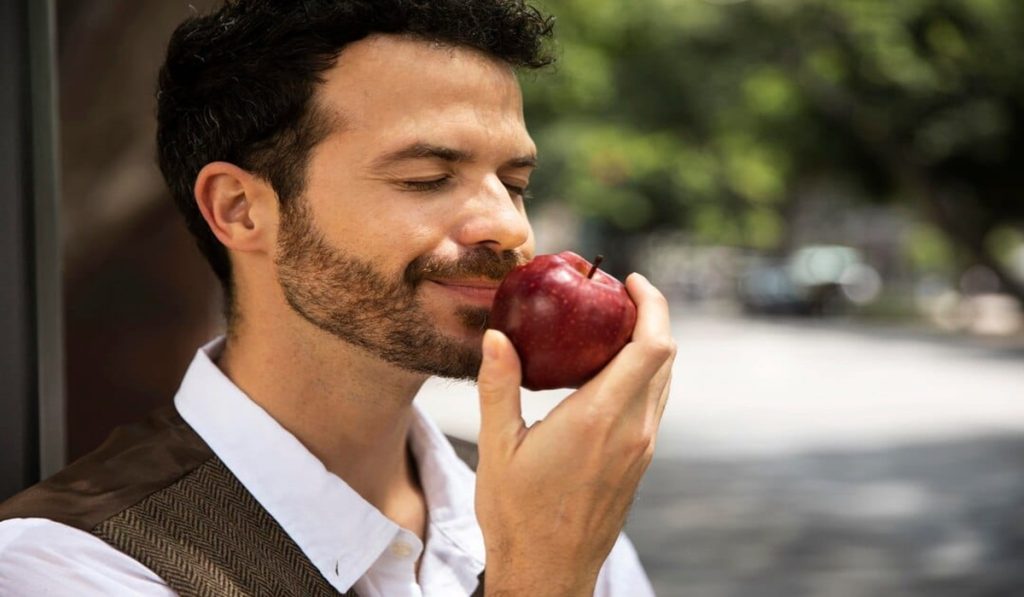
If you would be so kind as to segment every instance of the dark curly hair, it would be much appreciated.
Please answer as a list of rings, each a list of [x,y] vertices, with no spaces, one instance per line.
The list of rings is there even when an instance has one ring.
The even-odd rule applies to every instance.
[[[303,192],[309,151],[331,131],[331,122],[316,110],[312,99],[324,72],[330,69],[345,46],[375,33],[412,35],[432,42],[477,49],[519,68],[539,69],[554,62],[549,46],[554,20],[521,0],[229,0],[216,12],[187,19],[173,32],[159,77],[157,142],[159,164],[174,199],[198,245],[222,284],[229,321],[233,304],[233,288],[228,253],[211,232],[194,201],[193,188],[198,172],[208,163],[225,160],[268,180],[284,204]]]

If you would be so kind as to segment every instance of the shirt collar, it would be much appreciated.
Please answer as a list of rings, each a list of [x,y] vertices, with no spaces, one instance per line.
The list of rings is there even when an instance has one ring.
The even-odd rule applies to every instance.
[[[198,350],[173,401],[180,414],[259,503],[275,519],[335,589],[344,594],[371,567],[402,529],[330,471],[292,435],[239,389],[214,363],[226,343],[222,336]],[[483,567],[485,548],[474,510],[475,475],[458,457],[440,429],[415,405],[410,441],[427,499],[431,533],[427,541],[445,541],[466,561],[454,567],[461,583],[470,587]]]
[[[388,519],[330,471],[292,435],[226,377],[213,361],[223,349],[224,339],[219,337],[198,351],[175,397],[175,405],[181,416],[199,435],[232,473],[295,542],[325,578],[340,592],[345,593],[382,553],[399,530],[398,525]]]
[[[483,569],[485,558],[485,546],[475,513],[475,473],[459,457],[451,444],[434,422],[414,403],[415,414],[410,431],[410,443],[416,460],[428,507],[430,525],[445,534],[447,538],[476,562],[474,577]]]
[[[438,594],[470,594],[477,588],[479,574],[484,570],[485,548],[483,536],[475,515],[475,475],[457,455],[451,443],[415,403],[416,415],[410,428],[410,443],[417,461],[422,486],[427,500],[429,525],[426,550],[420,564],[419,579],[421,586],[431,588]]]

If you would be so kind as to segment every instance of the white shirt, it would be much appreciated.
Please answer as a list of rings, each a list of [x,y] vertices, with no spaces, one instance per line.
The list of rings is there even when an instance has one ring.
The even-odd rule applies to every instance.
[[[213,362],[223,347],[223,337],[198,350],[173,401],[179,413],[263,507],[277,521],[331,585],[342,594],[354,586],[361,597],[450,596],[471,594],[485,565],[484,541],[474,511],[475,475],[457,456],[442,432],[416,407],[409,438],[428,506],[428,526],[425,546],[415,534],[391,521],[315,458],[300,442],[232,383]],[[153,571],[89,533],[44,518],[13,519],[0,523],[0,595],[97,596],[121,595],[174,596],[174,592]],[[600,574],[595,595],[636,597],[654,594],[629,539],[619,537]],[[414,563],[423,555],[418,579]]]

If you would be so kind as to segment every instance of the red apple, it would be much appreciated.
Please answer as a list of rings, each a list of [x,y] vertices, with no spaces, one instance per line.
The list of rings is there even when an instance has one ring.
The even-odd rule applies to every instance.
[[[523,387],[533,390],[579,387],[599,372],[629,341],[636,321],[636,307],[621,282],[597,268],[600,256],[593,265],[575,253],[566,251],[555,255],[541,255],[513,270],[504,280],[496,292],[490,316],[490,326],[505,333],[516,349],[522,364]]]

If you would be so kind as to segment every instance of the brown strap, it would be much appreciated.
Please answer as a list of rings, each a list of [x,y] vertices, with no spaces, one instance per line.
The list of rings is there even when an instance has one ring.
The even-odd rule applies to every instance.
[[[183,597],[211,597],[288,596],[335,597],[337,593],[292,539],[243,486],[218,458],[212,458],[186,477],[97,526],[94,534],[151,569]]]
[[[217,458],[213,458],[177,483],[152,495],[135,506],[99,525],[93,532],[107,542],[147,566],[183,597],[311,596],[316,597],[337,596],[336,591],[290,537]],[[482,597],[484,593],[484,574],[480,573],[478,586],[472,595]],[[352,588],[344,596],[358,597]]]
[[[98,449],[43,482],[0,504],[0,520],[27,517],[45,518],[93,533],[150,568],[182,596],[338,595],[332,587],[278,524],[254,499],[170,404],[139,423],[119,428]],[[478,460],[476,444],[448,436],[456,454],[475,472]],[[474,595],[483,596],[483,572]],[[265,569],[268,562],[275,562],[274,570]],[[344,597],[357,597],[352,589]]]
[[[484,597],[485,591],[485,586],[484,581],[485,573],[483,570],[478,577],[478,585],[475,591],[471,595],[470,597]]]
[[[144,499],[149,495],[177,481],[213,457],[212,451],[178,414],[171,405],[154,412],[141,422],[116,429],[101,446],[48,479],[16,495],[0,505],[0,520],[33,517],[47,518],[88,532],[103,521]]]

